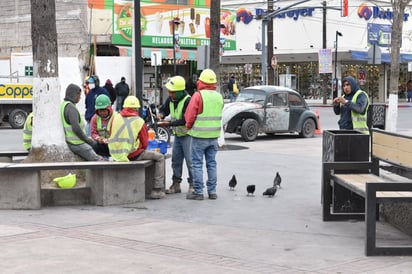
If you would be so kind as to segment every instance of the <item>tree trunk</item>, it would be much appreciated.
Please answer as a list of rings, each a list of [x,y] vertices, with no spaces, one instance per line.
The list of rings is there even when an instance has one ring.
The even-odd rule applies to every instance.
[[[33,123],[32,148],[25,162],[45,162],[62,161],[78,159],[70,150],[66,144],[63,129],[60,112],[60,106],[61,102],[60,93],[60,85],[58,77],[58,50],[55,9],[55,0],[31,0],[31,26],[32,40],[33,62]],[[47,180],[47,172],[42,175],[42,181]]]
[[[389,131],[395,132],[397,128],[398,104],[398,96],[400,57],[400,50],[402,38],[402,33],[404,18],[405,7],[409,4],[410,0],[396,1],[392,0],[393,16],[392,28],[391,55],[390,79],[389,94],[389,98],[387,118],[386,125],[386,129]]]
[[[217,86],[220,93],[219,83],[220,77],[220,10],[221,0],[215,0],[211,1],[210,16],[210,54],[209,58],[210,62],[210,67],[216,74],[218,82]]]

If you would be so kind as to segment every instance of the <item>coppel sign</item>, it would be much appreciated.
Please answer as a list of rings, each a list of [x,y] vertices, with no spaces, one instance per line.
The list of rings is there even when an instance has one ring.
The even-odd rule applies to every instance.
[[[32,99],[33,93],[31,84],[1,84],[0,82],[0,99]]]

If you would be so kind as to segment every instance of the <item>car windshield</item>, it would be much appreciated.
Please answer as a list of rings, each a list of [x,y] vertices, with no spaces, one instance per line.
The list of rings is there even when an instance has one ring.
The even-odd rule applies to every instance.
[[[238,95],[236,99],[236,102],[250,102],[257,103],[263,105],[265,101],[266,97],[266,93],[264,91],[258,90],[253,90],[243,89]]]

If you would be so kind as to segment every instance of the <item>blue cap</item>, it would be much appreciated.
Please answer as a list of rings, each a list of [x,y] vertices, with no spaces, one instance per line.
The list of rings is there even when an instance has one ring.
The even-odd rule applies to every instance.
[[[87,81],[89,83],[94,83],[95,82],[93,77],[89,77]]]

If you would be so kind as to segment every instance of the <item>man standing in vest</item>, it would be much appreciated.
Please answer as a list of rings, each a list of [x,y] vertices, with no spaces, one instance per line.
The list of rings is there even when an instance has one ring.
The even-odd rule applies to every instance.
[[[96,153],[104,157],[110,157],[108,146],[109,131],[110,125],[112,119],[115,114],[112,108],[111,103],[111,99],[107,95],[101,94],[96,99],[95,105],[96,113],[92,118],[90,123],[91,127],[91,137],[94,141],[93,148]]]
[[[185,114],[186,126],[189,130],[188,134],[192,137],[192,152],[193,192],[187,194],[186,199],[195,200],[204,200],[203,191],[204,186],[203,177],[203,157],[205,157],[207,172],[207,180],[206,184],[209,199],[217,199],[216,189],[217,179],[217,169],[216,156],[218,149],[218,138],[221,132],[222,112],[224,103],[222,95],[216,91],[216,82],[217,84],[216,74],[210,69],[206,69],[200,74],[197,86],[198,92],[194,92]]]
[[[65,135],[66,142],[68,145],[71,151],[87,161],[92,161],[103,160],[102,157],[96,154],[92,147],[93,139],[86,137],[85,124],[75,104],[76,104],[80,101],[81,93],[81,88],[74,84],[70,84],[66,90],[66,94],[64,100],[61,105],[61,117],[63,124]]]
[[[350,76],[344,78],[342,82],[342,86],[344,94],[343,96],[334,98],[333,103],[333,109],[336,115],[340,114],[340,118],[338,122],[340,129],[351,130],[357,130],[369,135],[369,129],[367,123],[367,115],[369,104],[369,98],[366,92],[360,89],[354,78]]]
[[[163,154],[153,151],[146,150],[148,143],[148,131],[145,123],[143,119],[139,117],[138,110],[140,107],[140,101],[134,96],[128,96],[124,102],[122,111],[113,118],[110,129],[109,145],[108,144],[111,157],[116,161],[123,162],[143,160],[154,160],[155,164],[154,185],[150,195],[151,199],[159,199],[165,197],[164,188],[165,158]]]
[[[158,125],[165,126],[171,126],[174,132],[175,138],[174,138],[172,154],[172,167],[173,173],[172,180],[172,184],[169,189],[166,190],[166,194],[181,193],[181,189],[180,185],[182,178],[183,161],[185,160],[188,172],[188,179],[189,188],[188,193],[193,192],[193,184],[191,150],[191,136],[188,135],[188,131],[186,128],[186,122],[184,116],[188,105],[190,101],[190,97],[185,90],[186,83],[184,78],[180,76],[173,76],[175,77],[169,78],[165,86],[169,93],[169,97],[160,110],[158,116],[160,120],[169,115],[171,116],[171,121],[162,121],[158,122]]]
[[[27,116],[23,129],[23,147],[27,150],[29,151],[31,148],[32,134],[33,116],[33,112],[32,112]]]

